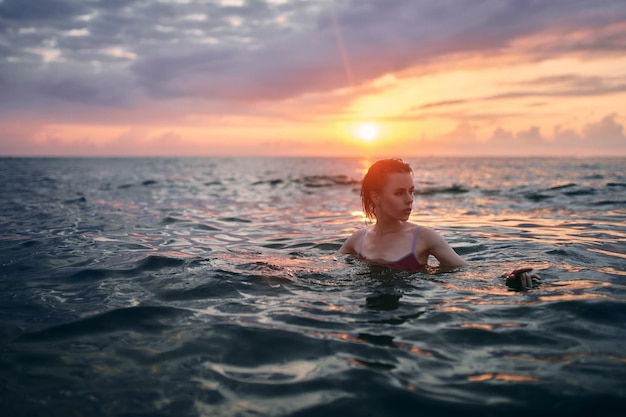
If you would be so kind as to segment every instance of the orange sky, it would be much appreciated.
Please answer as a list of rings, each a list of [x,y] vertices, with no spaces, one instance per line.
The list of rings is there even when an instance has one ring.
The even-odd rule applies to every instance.
[[[17,0],[5,0],[0,3],[0,18],[7,28],[0,36],[0,155],[141,156],[278,155],[345,156],[367,154],[409,156],[505,155],[626,156],[626,55],[626,3],[620,0],[520,2],[439,2],[407,0],[316,1],[305,3],[282,0],[250,3],[239,1],[162,0],[158,2],[129,2],[123,6],[60,0],[53,10],[29,8]],[[369,138],[360,138],[357,129],[367,122],[370,126]]]

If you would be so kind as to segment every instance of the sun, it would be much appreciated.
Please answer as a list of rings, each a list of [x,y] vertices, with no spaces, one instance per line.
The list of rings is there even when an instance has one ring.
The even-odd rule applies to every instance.
[[[378,126],[372,123],[361,123],[356,129],[356,136],[360,139],[365,142],[372,142],[376,140],[379,136],[379,130]]]

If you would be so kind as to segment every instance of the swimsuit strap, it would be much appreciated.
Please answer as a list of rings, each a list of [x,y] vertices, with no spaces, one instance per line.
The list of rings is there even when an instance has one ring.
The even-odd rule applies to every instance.
[[[363,232],[359,240],[358,254],[361,258],[362,256],[362,247],[363,239],[366,234],[368,230],[367,228],[364,228]]]
[[[417,243],[418,232],[419,230],[419,226],[416,226],[414,232],[413,241],[412,243],[411,254],[415,256],[416,247]]]

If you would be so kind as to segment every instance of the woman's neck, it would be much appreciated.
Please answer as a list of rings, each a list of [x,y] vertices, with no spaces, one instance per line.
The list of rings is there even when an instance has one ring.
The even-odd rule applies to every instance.
[[[377,219],[376,223],[373,228],[373,232],[379,235],[384,235],[398,232],[404,229],[406,222],[401,220],[391,219]]]

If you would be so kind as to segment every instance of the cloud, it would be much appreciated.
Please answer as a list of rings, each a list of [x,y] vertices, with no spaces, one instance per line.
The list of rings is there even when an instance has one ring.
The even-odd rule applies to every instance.
[[[626,151],[626,138],[624,126],[617,121],[618,116],[614,114],[609,114],[597,121],[585,124],[580,131],[558,126],[553,129],[552,135],[548,135],[537,126],[533,126],[517,131],[512,131],[499,127],[493,130],[490,136],[484,140],[479,139],[477,126],[467,122],[462,122],[447,133],[420,141],[420,147],[424,141],[423,145],[431,154],[510,156],[527,156],[550,155],[570,156],[581,155],[610,156],[623,155]]]
[[[397,79],[432,73],[459,62],[470,63],[471,59],[458,60],[458,56],[522,61],[539,63],[552,57],[574,56],[589,60],[622,55],[626,40],[626,6],[622,0],[476,1],[378,0],[290,1],[126,0],[1,0],[0,5],[0,125],[6,125],[11,119],[28,120],[34,125],[84,123],[125,126],[169,119],[172,123],[192,115],[278,115],[284,119],[350,116],[349,102],[360,93],[372,92],[374,81],[392,73]],[[488,119],[494,121],[519,116],[517,109],[501,114],[486,110],[480,113],[467,110],[472,104],[534,98],[544,103],[557,98],[612,96],[626,92],[625,76],[578,74],[575,69],[563,69],[562,73],[509,84],[501,91],[470,95],[460,91],[453,97],[441,97],[416,105],[406,118],[441,117],[469,123]],[[316,110],[327,107],[326,114],[315,114],[303,104],[316,103]],[[566,125],[557,135],[572,135]]]
[[[67,84],[79,74],[82,84],[93,83],[95,87],[110,90],[111,86],[98,84],[100,78],[124,78],[116,95],[138,94],[138,88],[126,89],[131,82],[141,87],[146,96],[161,98],[191,96],[207,99],[244,100],[280,100],[308,93],[337,89],[348,86],[337,42],[342,40],[357,82],[365,82],[393,71],[401,71],[421,62],[428,62],[449,54],[475,51],[494,53],[520,38],[545,31],[566,36],[565,30],[600,31],[608,25],[626,20],[626,8],[621,1],[599,1],[505,2],[495,1],[449,2],[361,0],[357,1],[311,2],[292,1],[278,4],[261,1],[241,2],[241,7],[226,3],[198,1],[179,2],[167,1],[149,2],[126,0],[84,2],[76,0],[5,0],[0,5],[3,55],[14,58],[10,64],[2,63],[2,74],[11,74],[10,81],[18,85],[13,91],[47,95],[51,86],[38,87],[31,84],[41,82]],[[607,36],[593,42],[553,43],[548,47],[575,50],[609,49],[620,42],[608,42]],[[93,92],[58,98],[65,102],[93,100],[95,104],[108,104],[102,94]],[[55,66],[41,63],[46,52],[56,51]],[[625,30],[609,35],[623,37]],[[81,32],[81,36],[66,35]]]
[[[584,126],[582,134],[583,138],[588,140],[592,143],[602,143],[605,145],[609,145],[617,147],[622,147],[626,146],[626,137],[624,133],[624,127],[616,121],[616,114],[612,114],[605,117],[597,123],[591,123]]]
[[[48,0],[44,2],[36,0],[4,0],[0,5],[0,16],[3,20],[33,23],[51,21],[53,22],[62,19],[73,16],[84,10],[83,2],[59,0]]]
[[[573,74],[563,74],[558,76],[544,77],[511,84],[514,89],[504,93],[461,99],[447,100],[432,102],[413,107],[412,111],[419,111],[439,108],[454,107],[459,105],[472,103],[478,105],[482,102],[515,99],[569,97],[595,97],[626,92],[626,77],[617,77],[581,76]]]

